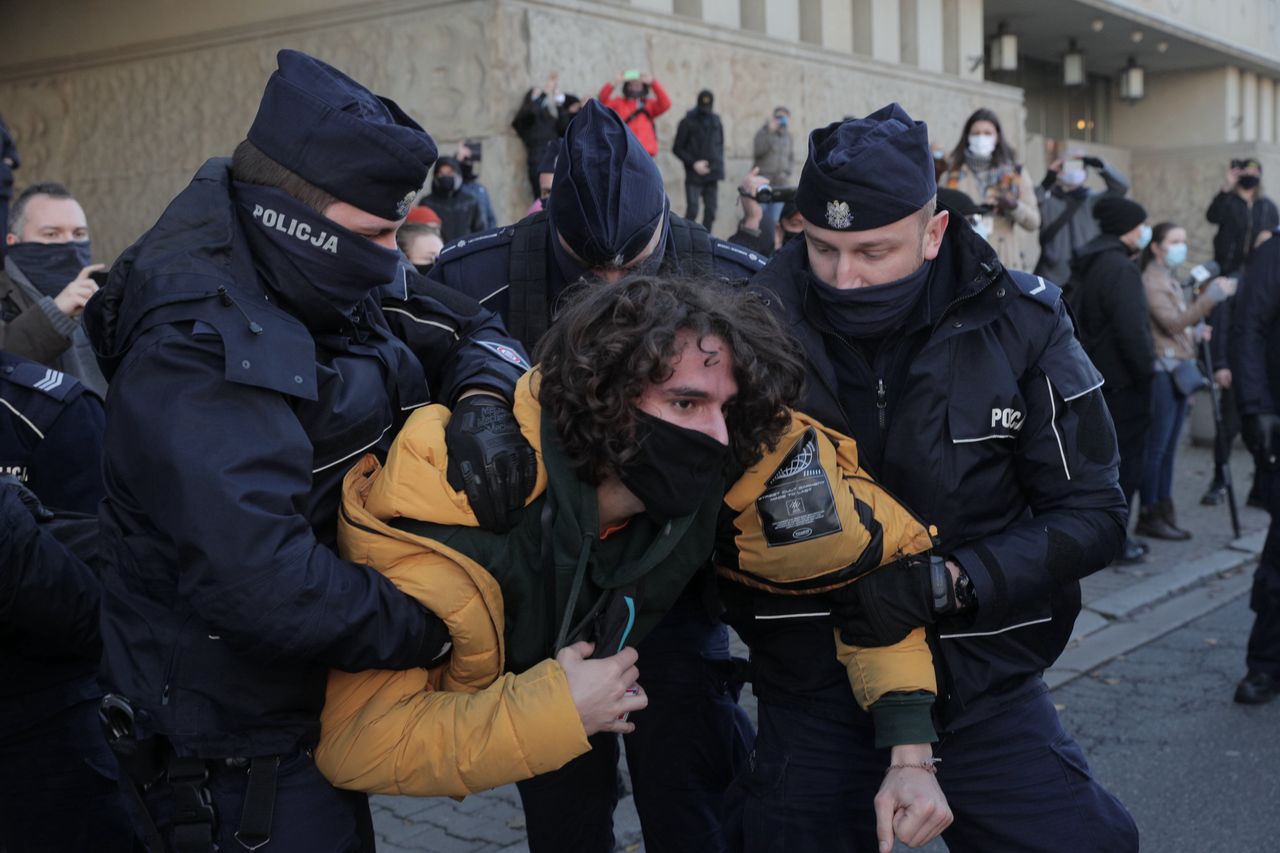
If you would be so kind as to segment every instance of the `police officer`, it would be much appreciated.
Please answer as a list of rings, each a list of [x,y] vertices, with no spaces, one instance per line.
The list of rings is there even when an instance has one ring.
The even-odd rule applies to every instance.
[[[101,473],[102,441],[105,417],[101,401],[74,378],[57,370],[0,350],[0,474],[13,475],[28,486],[48,506],[85,513],[96,513],[98,503],[104,495]]]
[[[445,247],[428,277],[470,295],[503,316],[510,331],[531,349],[549,326],[560,292],[581,280],[613,282],[632,272],[701,273],[735,281],[744,280],[763,266],[758,254],[710,237],[702,227],[671,214],[659,171],[651,158],[614,112],[590,100],[569,126],[558,158],[548,207],[512,226],[474,235]],[[729,660],[727,629],[708,613],[699,577],[639,647],[643,686],[651,701],[626,739],[627,758],[646,845],[652,850],[705,852],[724,849],[721,830],[723,792],[746,754],[751,725],[736,703],[736,687],[727,683],[724,671]],[[561,770],[521,783],[531,851],[611,850],[612,811],[617,799],[617,738],[602,739],[597,747]]]
[[[211,159],[143,237],[124,254],[84,314],[92,342],[113,382],[103,455],[108,494],[100,512],[105,559],[102,613],[104,682],[132,705],[132,725],[112,724],[122,748],[155,750],[162,759],[147,779],[145,833],[164,835],[175,850],[237,849],[271,843],[271,850],[356,850],[371,842],[366,799],[332,789],[311,759],[328,669],[411,668],[432,664],[444,654],[448,634],[439,620],[368,567],[341,560],[334,549],[341,477],[361,452],[384,450],[409,411],[434,399],[456,405],[459,425],[448,437],[467,485],[510,486],[502,505],[523,503],[530,452],[510,416],[509,401],[525,359],[492,316],[452,294],[440,301],[419,288],[393,241],[437,154],[432,138],[395,105],[318,60],[286,49],[266,87],[255,121],[231,161]],[[388,314],[419,330],[408,345],[393,333]]]
[[[470,295],[502,316],[512,334],[531,349],[545,331],[555,311],[556,298],[564,288],[583,279],[615,281],[631,272],[703,273],[734,281],[744,280],[764,267],[759,254],[710,236],[703,227],[671,213],[659,170],[615,113],[594,100],[588,101],[570,124],[555,160],[551,193],[544,209],[512,225],[470,236],[445,247],[428,277]]]
[[[1234,390],[1241,417],[1243,435],[1258,464],[1258,486],[1272,519],[1265,544],[1255,575],[1249,603],[1256,616],[1248,641],[1246,658],[1247,672],[1235,690],[1234,701],[1244,704],[1263,704],[1280,695],[1280,512],[1280,414],[1276,401],[1280,399],[1280,353],[1273,343],[1280,324],[1280,241],[1273,237],[1256,249],[1237,294],[1229,350]]]
[[[118,770],[97,723],[97,706],[102,692],[95,680],[101,646],[98,625],[100,586],[95,570],[85,562],[94,556],[97,524],[92,515],[103,492],[100,472],[104,418],[101,401],[71,376],[0,351],[0,651],[0,847],[13,851],[34,849],[131,851],[135,838],[118,782]]]
[[[897,497],[938,528],[945,569],[873,573],[837,602],[798,599],[765,614],[753,599],[736,603],[734,621],[752,648],[760,728],[753,762],[738,791],[746,849],[761,850],[784,833],[795,850],[875,850],[873,799],[888,762],[888,752],[874,749],[871,720],[852,701],[840,668],[832,664],[832,607],[846,642],[871,646],[900,639],[911,626],[930,625],[939,685],[937,775],[956,818],[944,837],[950,851],[1136,851],[1136,827],[1124,807],[1092,778],[1079,747],[1060,724],[1040,674],[1064,648],[1080,606],[1079,578],[1107,565],[1122,543],[1126,510],[1117,482],[1116,439],[1099,391],[1102,380],[1079,346],[1058,288],[1040,278],[1003,269],[995,253],[963,220],[935,207],[936,186],[926,127],[896,105],[814,131],[795,201],[805,220],[805,238],[785,245],[753,283],[767,287],[809,361],[805,411],[858,440],[861,462]]]

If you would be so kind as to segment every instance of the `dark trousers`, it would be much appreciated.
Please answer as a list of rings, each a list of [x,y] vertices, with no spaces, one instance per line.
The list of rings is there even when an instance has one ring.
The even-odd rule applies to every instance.
[[[744,766],[753,736],[749,719],[737,703],[737,685],[728,684],[708,661],[725,661],[729,657],[727,628],[709,621],[696,597],[687,593],[638,647],[640,680],[650,702],[646,709],[630,717],[637,729],[624,738],[636,807],[640,817],[646,850],[668,853],[715,853],[726,850],[723,838],[724,792]],[[602,734],[591,738],[592,750],[558,770],[518,784],[526,818],[529,849],[534,853],[612,853],[615,846],[612,815],[620,795],[618,735]]]
[[[934,751],[942,759],[937,777],[956,818],[943,837],[951,853],[1133,853],[1138,850],[1138,831],[1126,808],[1092,777],[1079,745],[1061,725],[1048,693],[1040,693],[972,726],[945,736]],[[874,853],[877,849],[873,801],[889,761],[889,751],[875,748],[872,728],[832,717],[822,717],[760,701],[759,733],[749,768],[729,792],[729,833],[735,850],[764,853]]]
[[[1141,484],[1141,503],[1145,507],[1164,501],[1171,500],[1174,463],[1188,407],[1188,399],[1178,393],[1170,372],[1157,372],[1151,384],[1150,424],[1146,444],[1144,467]]]
[[[1131,501],[1142,481],[1146,443],[1150,422],[1151,386],[1145,383],[1109,390],[1103,385],[1104,397],[1114,422],[1120,459],[1119,472],[1119,482],[1127,501]]]
[[[118,766],[102,735],[97,716],[97,701],[85,701],[52,714],[32,715],[27,726],[16,728],[8,725],[0,733],[0,848],[9,853],[54,853],[91,850],[118,853],[143,850],[135,836],[118,779]]]
[[[263,853],[373,853],[374,842],[367,795],[334,788],[319,772],[310,754],[301,753],[281,759],[269,841],[257,849]],[[221,851],[245,850],[235,837],[244,807],[248,776],[247,767],[228,767],[225,761],[210,761],[207,787],[216,814],[215,841]],[[150,787],[146,794],[147,807],[162,835],[172,844],[170,816],[173,802],[173,790],[166,781]]]
[[[718,182],[696,183],[686,181],[685,185],[686,197],[686,209],[685,218],[691,221],[697,221],[699,212],[699,199],[701,199],[704,210],[702,223],[707,230],[711,231],[717,210],[717,202]]]
[[[1258,490],[1265,497],[1271,520],[1262,554],[1255,572],[1249,605],[1255,614],[1255,621],[1248,640],[1246,662],[1249,670],[1260,671],[1280,676],[1280,474],[1259,469],[1258,474]]]

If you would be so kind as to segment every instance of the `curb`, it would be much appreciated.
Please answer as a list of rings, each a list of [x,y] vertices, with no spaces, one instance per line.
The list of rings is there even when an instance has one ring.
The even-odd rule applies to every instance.
[[[1257,562],[1266,538],[1266,531],[1258,531],[1231,542],[1224,548],[1086,604],[1077,619],[1068,647],[1043,677],[1051,689],[1063,686],[1116,657],[1154,640],[1246,594],[1251,587],[1252,573],[1243,570]]]

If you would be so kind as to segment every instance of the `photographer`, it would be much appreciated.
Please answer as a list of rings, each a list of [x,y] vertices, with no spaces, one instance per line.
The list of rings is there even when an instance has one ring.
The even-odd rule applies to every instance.
[[[604,84],[597,95],[598,100],[617,114],[641,143],[647,153],[652,157],[657,157],[658,147],[655,119],[670,109],[671,101],[662,85],[648,73],[633,69],[619,72],[614,79]]]
[[[985,235],[1005,267],[1026,269],[1032,265],[1021,250],[1015,227],[1034,232],[1039,229],[1041,222],[1038,204],[1030,181],[1018,161],[1016,151],[1006,142],[996,113],[984,108],[974,112],[966,122],[958,142],[949,157],[949,167],[938,186],[960,191],[971,198],[991,207],[991,213],[984,217],[989,232]]]
[[[1257,159],[1231,159],[1224,182],[1206,213],[1207,221],[1220,227],[1213,240],[1214,257],[1223,275],[1240,275],[1248,263],[1259,235],[1280,226],[1280,215],[1275,204],[1264,195],[1261,183],[1262,166]],[[1232,374],[1227,357],[1234,299],[1227,299],[1210,314],[1208,322],[1217,334],[1210,341],[1213,378],[1221,386],[1225,432],[1215,444],[1215,471],[1220,470],[1240,430],[1232,386]],[[1226,499],[1226,486],[1216,475],[1200,501],[1205,505],[1219,505]],[[1264,506],[1264,501],[1258,490],[1255,475],[1255,486],[1249,491],[1249,505]]]
[[[1065,159],[1060,157],[1052,161],[1042,182],[1035,190],[1040,209],[1041,221],[1040,239],[1041,253],[1034,273],[1065,287],[1070,276],[1071,261],[1075,252],[1099,235],[1093,208],[1102,197],[1125,197],[1130,187],[1125,177],[1097,157],[1071,151]],[[1106,191],[1098,192],[1085,186],[1089,168],[1096,169],[1106,185]]]
[[[730,242],[743,246],[767,258],[790,240],[803,235],[803,219],[794,205],[794,187],[773,187],[767,178],[753,168],[739,187],[739,201],[743,209],[743,216],[734,234],[729,238]],[[780,216],[775,220],[771,209],[776,205],[780,210]]]

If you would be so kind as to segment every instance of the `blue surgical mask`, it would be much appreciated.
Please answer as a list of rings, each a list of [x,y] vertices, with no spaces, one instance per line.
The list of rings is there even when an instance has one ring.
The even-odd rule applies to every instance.
[[[1168,247],[1165,254],[1165,264],[1172,269],[1182,264],[1186,261],[1187,253],[1187,244],[1183,243],[1175,243]]]
[[[1150,243],[1152,236],[1152,228],[1148,225],[1144,223],[1141,227],[1141,230],[1138,238],[1137,249],[1141,250],[1146,248]]]

